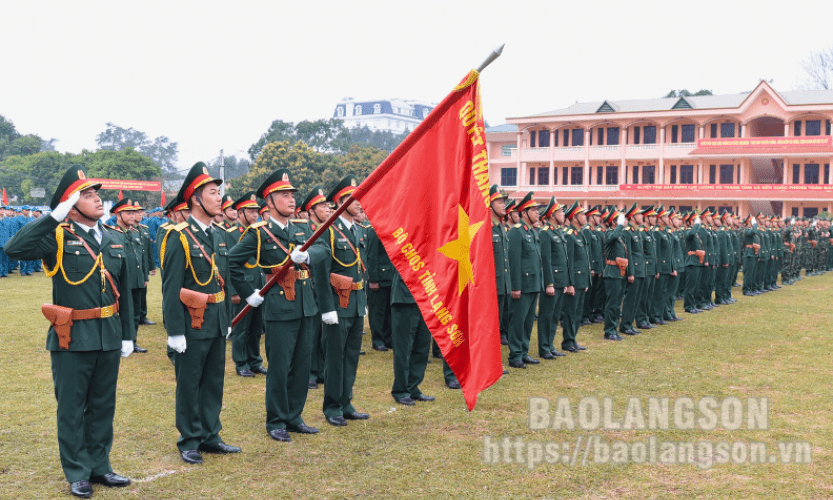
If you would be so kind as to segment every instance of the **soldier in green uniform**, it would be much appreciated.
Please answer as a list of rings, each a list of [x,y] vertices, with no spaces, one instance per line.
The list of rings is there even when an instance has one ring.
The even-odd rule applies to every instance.
[[[423,380],[427,366],[431,340],[431,335],[419,309],[412,295],[398,272],[394,268],[394,275],[392,279],[391,296],[392,320],[392,340],[394,355],[393,369],[394,377],[391,393],[396,402],[408,406],[413,406],[416,401],[435,401],[434,397],[423,394],[419,387]]]
[[[576,353],[587,348],[577,343],[576,338],[581,322],[581,317],[584,305],[584,297],[591,284],[590,242],[586,240],[580,229],[587,223],[583,208],[575,201],[570,207],[565,210],[565,216],[571,227],[564,232],[566,243],[569,266],[571,288],[564,299],[564,311],[561,322],[563,334],[562,349],[568,352]]]
[[[760,251],[759,235],[756,229],[757,224],[756,220],[752,215],[748,215],[744,221],[746,228],[743,234],[743,243],[744,247],[743,258],[743,294],[746,296],[754,296],[760,294],[755,285],[755,277],[757,264],[760,259],[759,255]]]
[[[561,226],[565,220],[563,208],[553,197],[542,211],[541,218],[543,225],[539,235],[539,240],[543,275],[544,291],[539,300],[538,331],[538,353],[544,359],[554,359],[565,354],[556,350],[554,346],[554,339],[557,327],[562,315],[565,294],[572,293],[566,242]]]
[[[323,291],[318,297],[324,328],[324,343],[326,355],[325,386],[323,412],[327,422],[335,426],[344,426],[348,424],[347,420],[362,420],[370,418],[368,414],[358,412],[352,403],[353,387],[356,377],[367,301],[364,288],[364,267],[361,256],[365,248],[363,232],[355,223],[355,218],[361,211],[361,204],[349,197],[358,185],[355,176],[349,175],[342,179],[328,195],[327,199],[340,208],[342,204],[350,203],[339,218],[311,248],[309,252],[316,264],[320,262],[324,269],[324,276],[329,277],[330,289]]]
[[[500,319],[501,345],[509,345],[508,337],[509,325],[512,314],[511,299],[511,289],[502,309],[503,313]],[[503,220],[503,227],[507,236],[507,246],[508,244],[508,232],[519,220],[519,215],[516,209],[518,203],[514,199],[508,201],[505,205],[506,216]],[[508,259],[508,245],[506,253]],[[511,286],[511,278],[510,283]]]
[[[511,291],[509,274],[508,253],[508,231],[503,222],[506,213],[505,209],[507,196],[499,191],[498,184],[490,186],[490,208],[492,227],[493,252],[495,264],[495,274],[498,303],[501,343],[507,345],[508,339],[504,330],[506,305]]]
[[[669,212],[661,205],[655,209],[657,224],[653,227],[651,232],[656,252],[656,269],[658,276],[652,296],[649,300],[650,316],[650,324],[661,325],[667,324],[664,319],[666,315],[669,285],[672,277],[676,277],[677,273],[674,258],[673,238],[671,234]]]
[[[610,228],[604,234],[604,251],[605,267],[602,275],[605,280],[604,288],[606,297],[605,308],[604,339],[617,341],[624,340],[617,332],[617,327],[620,320],[625,283],[632,283],[634,280],[632,263],[628,259],[629,255],[628,248],[625,238],[623,228],[626,219],[616,208],[610,207],[603,215],[602,220]]]
[[[141,233],[135,228],[136,214],[139,208],[138,203],[134,203],[132,199],[124,198],[113,205],[111,212],[115,214],[117,226],[122,232],[124,239],[124,252],[129,271],[129,286],[131,290],[131,297],[134,308],[133,313],[134,328],[138,333],[138,327],[140,323],[140,312],[143,289],[147,288],[144,273],[146,261],[145,260]],[[139,347],[134,341],[134,353],[138,348],[140,353],[148,350]]]
[[[642,209],[643,223],[638,231],[642,241],[643,252],[645,259],[645,268],[646,276],[641,296],[638,299],[635,321],[638,328],[647,329],[651,329],[655,327],[650,323],[651,308],[651,304],[659,275],[656,256],[657,250],[652,230],[656,224],[656,212],[653,206]]]
[[[153,249],[153,240],[152,240],[149,227],[140,222],[146,218],[145,209],[141,207],[136,200],[133,205],[139,207],[134,216],[135,219],[134,228],[141,234],[142,250],[144,261],[143,269],[144,273],[144,284],[140,298],[139,317],[139,325],[154,326],[156,323],[147,318],[148,311],[147,300],[147,282],[149,282],[149,277],[156,274],[156,261]],[[138,353],[147,352],[147,350],[136,346],[134,351]]]
[[[391,303],[392,282],[394,269],[389,257],[385,249],[372,226],[365,228],[367,251],[365,255],[367,270],[368,290],[367,295],[369,320],[371,331],[372,346],[375,351],[386,351],[392,348]]]
[[[713,309],[711,294],[713,289],[712,282],[713,271],[715,270],[715,240],[712,229],[713,222],[711,218],[712,214],[709,208],[705,208],[700,214],[701,222],[698,232],[704,244],[705,254],[704,268],[701,272],[697,287],[696,298],[697,308],[704,311]]]
[[[672,254],[673,268],[676,272],[675,276],[673,272],[669,279],[668,289],[665,308],[663,318],[666,321],[681,321],[682,319],[677,316],[675,310],[675,304],[679,297],[679,283],[685,279],[685,261],[684,257],[685,253],[685,229],[682,225],[682,214],[679,213],[672,209],[669,213],[669,219],[670,223],[669,232],[669,236],[672,243]]]
[[[588,221],[594,236],[591,245],[591,263],[594,273],[593,284],[591,288],[592,299],[591,304],[591,310],[589,316],[590,323],[604,323],[604,313],[605,297],[603,271],[604,271],[605,262],[603,251],[605,226],[602,222],[601,205],[596,205],[588,214]]]
[[[113,438],[113,426],[120,355],[125,358],[132,353],[135,332],[124,239],[120,231],[101,225],[98,220],[104,213],[97,191],[102,185],[88,179],[81,166],[73,166],[65,172],[50,203],[51,213],[24,227],[6,243],[4,250],[10,259],[42,259],[47,276],[52,278],[52,305],[44,304],[43,311],[53,325],[47,333],[46,348],[50,352],[57,411],[57,434],[62,467],[73,496],[88,498],[92,495],[91,482],[118,487],[130,485],[130,480],[113,472],[109,459]]]
[[[318,389],[318,384],[324,382],[325,365],[326,361],[323,340],[323,326],[320,315],[315,315],[312,320],[313,324],[313,340],[312,338],[309,384],[309,389]],[[332,211],[324,193],[322,185],[315,185],[302,202],[301,208],[308,213],[309,220],[308,225],[311,236],[330,216]],[[314,275],[312,284],[317,287]]]
[[[716,267],[715,288],[715,303],[719,305],[728,305],[732,303],[731,296],[730,269],[733,264],[733,248],[730,233],[725,226],[724,222],[731,219],[726,211],[722,214],[714,218],[714,223],[717,228],[717,235],[718,241],[715,262]]]
[[[294,189],[287,169],[279,169],[270,175],[259,188],[256,195],[264,199],[269,208],[269,217],[260,222],[250,225],[230,253],[231,279],[240,296],[255,308],[265,301],[263,308],[266,354],[270,364],[266,384],[266,430],[270,437],[281,442],[291,442],[289,432],[316,434],[319,430],[305,425],[301,415],[307,398],[312,342],[314,327],[313,317],[319,314],[311,279],[311,269],[316,273],[322,268],[311,263],[308,253],[298,251],[308,238],[307,230],[290,220],[295,211]],[[269,290],[264,299],[251,281],[246,280],[246,269],[255,266],[273,273],[288,264],[292,266],[284,278]],[[317,282],[320,286],[326,285],[327,279],[318,275]]]
[[[685,312],[693,314],[703,312],[698,306],[698,294],[700,283],[708,263],[706,259],[706,242],[709,237],[702,226],[702,222],[700,216],[693,212],[688,219],[691,224],[690,228],[686,234],[685,240],[686,246],[686,282],[684,304]]]
[[[531,358],[528,353],[538,297],[543,288],[543,279],[539,239],[533,227],[539,219],[538,205],[530,191],[517,205],[517,211],[521,217],[520,221],[509,230],[508,237],[509,242],[508,251],[511,287],[510,303],[512,315],[509,327],[509,366],[516,368],[526,368],[526,364],[538,364],[539,360]]]
[[[262,366],[263,361],[260,351],[260,341],[263,330],[263,309],[259,307],[253,309],[234,326],[231,333],[232,355],[237,375],[244,377],[254,377],[257,373],[268,374],[267,370]],[[231,250],[251,226],[258,223],[258,212],[259,206],[256,191],[249,191],[233,202],[230,209],[234,211],[236,218],[235,224],[229,224],[227,234],[234,239],[234,243],[228,243]],[[257,265],[256,256],[252,256],[242,267],[243,279],[254,289],[261,289],[265,283],[263,269]],[[232,277],[228,285],[232,305],[231,316],[232,320],[247,304],[246,297],[240,297]],[[223,212],[230,212],[229,207]]]
[[[218,435],[222,427],[219,416],[222,408],[226,343],[225,339],[230,323],[226,301],[225,279],[228,275],[228,250],[223,238],[211,223],[211,218],[221,212],[220,179],[211,178],[204,163],[199,162],[190,169],[177,196],[178,200],[187,202],[192,216],[166,233],[160,249],[164,321],[168,336],[167,344],[175,351],[174,364],[177,384],[176,393],[176,427],[180,434],[177,444],[182,460],[190,464],[201,464],[203,460],[200,452],[213,453],[240,453],[240,448],[225,444]]]
[[[641,332],[634,327],[634,322],[639,300],[645,283],[646,273],[642,239],[639,231],[643,221],[642,214],[635,202],[624,214],[629,223],[624,229],[624,236],[628,249],[629,271],[632,267],[633,273],[628,276],[634,276],[633,282],[629,279],[625,291],[624,299],[619,327],[619,332],[631,335],[635,335]]]
[[[599,284],[603,282],[602,274],[603,270],[603,259],[601,253],[601,247],[602,245],[601,236],[595,231],[597,223],[595,219],[599,214],[600,206],[597,205],[586,211],[585,215],[587,222],[581,229],[582,235],[585,241],[588,242],[588,252],[590,257],[591,271],[591,284],[585,296],[580,326],[588,326],[596,321],[596,315],[594,309],[594,305],[596,302],[596,295],[599,289]]]

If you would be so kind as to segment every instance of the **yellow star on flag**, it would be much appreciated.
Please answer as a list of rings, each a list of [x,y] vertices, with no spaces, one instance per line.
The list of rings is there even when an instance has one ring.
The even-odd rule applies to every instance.
[[[470,252],[471,242],[477,232],[483,224],[483,221],[475,224],[469,225],[469,218],[462,206],[458,206],[458,238],[445,244],[437,250],[449,258],[458,261],[458,295],[461,295],[469,282],[474,283],[472,266],[470,256]]]

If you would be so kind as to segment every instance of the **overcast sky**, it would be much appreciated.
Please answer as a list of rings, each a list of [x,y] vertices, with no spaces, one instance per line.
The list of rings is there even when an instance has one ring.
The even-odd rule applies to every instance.
[[[833,45],[827,22],[833,12],[833,1],[701,1],[693,2],[553,1],[332,1],[328,2],[280,1],[26,1],[4,2],[1,27],[0,114],[13,121],[20,132],[58,139],[57,150],[74,152],[96,148],[95,136],[110,122],[178,142],[180,168],[219,156],[219,150],[242,157],[275,118],[294,122],[332,117],[336,102],[346,96],[371,99],[401,97],[438,103],[470,69],[477,66],[494,47],[506,42],[504,54],[481,75],[484,115],[491,126],[505,123],[505,119],[562,108],[575,102],[663,97],[670,89],[709,89],[718,95],[752,90],[760,79],[772,79],[776,90],[794,90],[802,83],[800,63],[812,51]]]

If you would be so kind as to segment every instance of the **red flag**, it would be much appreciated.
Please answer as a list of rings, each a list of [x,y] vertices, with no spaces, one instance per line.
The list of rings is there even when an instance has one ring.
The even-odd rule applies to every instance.
[[[118,199],[118,200],[122,200],[123,199],[123,195],[122,190],[119,190]]]
[[[160,206],[164,208],[166,204],[166,198],[165,193],[163,188],[161,191],[161,197]]]
[[[489,176],[483,119],[479,96],[479,74],[473,70],[351,195],[360,200],[388,254],[416,300],[428,327],[461,385],[468,409],[475,408],[479,392],[489,387],[502,376],[501,350],[489,204]]]
[[[3,188],[2,201],[2,202],[4,205],[8,205],[8,198],[7,193],[5,188]]]

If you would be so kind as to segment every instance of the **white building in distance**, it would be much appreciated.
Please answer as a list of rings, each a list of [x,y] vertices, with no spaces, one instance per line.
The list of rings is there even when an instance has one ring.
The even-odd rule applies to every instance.
[[[412,131],[433,109],[436,104],[413,100],[405,100],[397,98],[386,100],[377,100],[357,101],[350,97],[344,97],[336,106],[333,117],[342,120],[348,129],[359,128],[366,126],[372,131],[388,131],[398,134],[408,131]]]

